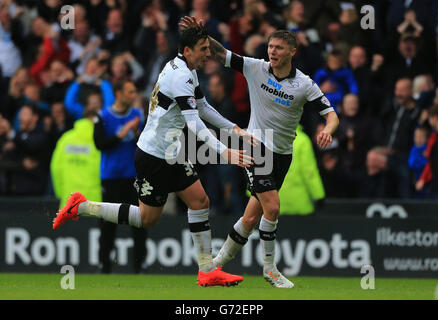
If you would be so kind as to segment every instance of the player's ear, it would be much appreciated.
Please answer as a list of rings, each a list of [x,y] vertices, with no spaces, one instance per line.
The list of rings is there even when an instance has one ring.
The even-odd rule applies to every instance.
[[[291,51],[291,55],[292,57],[295,56],[296,52],[297,52],[297,48],[293,48]]]
[[[189,46],[185,46],[183,51],[183,55],[185,56],[189,55],[192,50]]]

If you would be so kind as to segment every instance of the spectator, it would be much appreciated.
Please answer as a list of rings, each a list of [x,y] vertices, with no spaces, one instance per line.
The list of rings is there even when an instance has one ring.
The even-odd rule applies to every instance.
[[[103,99],[103,107],[104,109],[112,105],[114,101],[114,96],[112,90],[112,86],[110,82],[101,78],[102,71],[102,67],[97,59],[93,57],[88,60],[86,66],[84,74],[77,77],[75,81],[71,84],[66,93],[64,103],[68,113],[74,120],[81,119],[84,109],[85,99],[89,94],[91,92],[101,92]]]
[[[101,48],[109,51],[114,54],[131,50],[130,49],[131,39],[130,35],[124,32],[124,21],[122,11],[119,9],[115,8],[110,10],[106,19],[106,29],[102,37],[103,41],[101,47]]]
[[[38,15],[39,16],[46,21],[51,24],[57,22],[58,17],[61,10],[62,2],[61,0],[46,0],[42,1],[38,1],[37,7]]]
[[[324,187],[327,198],[347,198],[347,188],[346,179],[343,171],[341,166],[337,148],[333,148],[326,150],[321,150],[318,155],[318,165],[321,177]]]
[[[78,75],[84,73],[85,66],[89,58],[98,55],[102,41],[101,38],[96,35],[90,30],[88,20],[81,20],[79,21],[75,21],[75,28],[73,29],[72,38],[68,41],[68,45],[71,52],[70,58],[70,62]]]
[[[48,151],[51,155],[55,147],[58,140],[65,132],[69,130],[73,127],[73,123],[72,119],[68,116],[66,111],[62,102],[59,101],[52,104],[51,109],[51,113],[50,117],[46,117],[46,128],[45,128],[48,133],[49,137],[49,149]]]
[[[230,37],[229,38],[231,50],[236,53],[243,55],[245,54],[244,49],[245,38],[254,31],[255,19],[250,13],[244,12],[231,19],[228,24]],[[243,128],[247,126],[249,119],[249,114],[250,108],[249,103],[248,86],[244,77],[241,73],[234,71],[232,78],[233,85],[231,93],[231,98],[236,108],[238,115],[238,119],[236,123],[238,126]],[[264,49],[259,47],[256,52]],[[264,50],[263,57],[267,51],[268,50]]]
[[[144,117],[142,111],[132,107],[136,94],[136,86],[130,81],[120,81],[114,86],[115,102],[111,107],[101,110],[95,123],[94,138],[96,146],[101,152],[101,170],[102,198],[103,202],[112,202],[125,203],[135,205],[139,203],[134,185],[136,174],[134,163],[134,157],[136,149],[136,143],[141,130],[144,125]],[[110,259],[110,252],[114,245],[117,224],[112,223],[101,220],[100,226],[101,230],[99,254],[102,273],[110,273],[112,267]],[[146,230],[132,227],[134,242],[134,269],[135,273],[140,273],[146,254]]]
[[[429,74],[422,74],[417,76],[413,80],[413,96],[417,103],[417,104],[422,111],[426,110],[433,105],[433,100],[435,96],[435,84],[431,75]]]
[[[41,92],[39,86],[32,82],[26,84],[24,91],[23,100],[25,104],[31,104],[36,107],[37,112],[42,116],[44,116],[50,114],[50,106],[47,102],[42,100],[41,96]]]
[[[62,208],[65,204],[70,193],[80,190],[90,199],[94,201],[101,201],[100,162],[101,156],[94,143],[93,136],[94,127],[93,120],[100,108],[88,103],[86,106],[83,119],[77,120],[74,124],[74,128],[64,133],[58,141],[51,160],[50,167],[52,182],[55,195],[60,200],[59,207]]]
[[[146,66],[145,71],[146,77],[145,81],[146,83],[144,93],[145,96],[149,99],[149,98],[158,78],[158,76],[165,64],[173,57],[174,53],[170,49],[169,42],[164,32],[159,31],[161,32],[157,32],[156,39],[156,48],[149,62]]]
[[[427,159],[425,153],[427,145],[428,137],[428,128],[423,126],[424,127],[416,127],[414,134],[414,144],[410,152],[408,163],[411,170],[415,175],[415,182],[419,180],[424,169],[427,163]],[[423,198],[425,194],[424,190],[414,192],[414,198]]]
[[[211,209],[222,213],[235,214],[241,214],[244,210],[244,195],[242,189],[244,178],[240,169],[235,166],[228,164],[220,165],[208,165],[200,171],[200,174],[206,176],[206,191],[209,196],[211,205]],[[209,101],[214,108],[224,117],[233,122],[236,118],[236,114],[234,106],[226,91],[226,81],[223,75],[219,73],[214,73],[210,78],[208,87]],[[224,134],[217,131],[217,136]]]
[[[318,70],[314,76],[314,81],[320,86],[321,90],[326,96],[334,108],[342,101],[344,95],[348,93],[359,94],[357,83],[352,72],[349,68],[344,66],[343,54],[340,51],[336,50],[329,53],[327,60],[327,67]]]
[[[411,193],[410,186],[410,175],[408,163],[409,153],[413,143],[414,130],[418,123],[420,112],[413,97],[412,86],[412,81],[407,78],[403,78],[397,81],[394,92],[395,98],[389,103],[384,108],[381,116],[382,126],[384,130],[383,135],[388,156],[391,156],[391,160],[392,164],[391,168],[395,173],[395,179],[397,180],[396,197],[405,198],[409,198]]]
[[[306,74],[314,74],[317,70],[323,66],[324,62],[322,55],[320,40],[317,29],[305,27],[308,26],[305,15],[305,8],[303,2],[297,0],[293,0],[288,6],[285,11],[286,24],[286,28],[296,33],[299,44],[299,49],[294,57],[294,60],[297,67]]]
[[[403,34],[406,32],[411,31],[415,37],[420,37],[424,29],[422,25],[418,22],[416,18],[416,14],[414,10],[409,10],[405,12],[405,17],[404,15],[405,20],[397,27],[397,31],[399,34]]]
[[[112,58],[111,63],[111,82],[113,85],[117,82],[123,80],[129,80],[135,83],[141,78],[143,77],[144,73],[143,67],[141,66],[130,52],[125,52],[117,54]]]
[[[151,3],[143,8],[141,16],[142,16],[141,26],[135,35],[135,40],[133,45],[135,50],[135,55],[140,63],[147,69],[151,63],[152,65],[154,53],[163,49],[164,48],[157,48],[158,43],[163,41],[163,37],[165,35],[167,50],[173,51],[169,48],[171,42],[167,39],[172,33],[167,32],[168,26],[162,12]],[[160,32],[164,33],[159,36]]]
[[[0,195],[8,195],[10,192],[10,175],[9,170],[17,168],[17,164],[12,159],[8,159],[7,152],[4,147],[8,142],[13,140],[15,133],[7,119],[0,115]]]
[[[366,36],[367,34],[362,28],[359,22],[359,9],[353,5],[350,7],[348,6],[343,9],[339,17],[339,20],[341,24],[339,32],[339,40],[346,43],[350,47],[355,45],[366,46],[368,45],[369,41]]]
[[[426,184],[430,188],[428,192],[429,193],[428,197],[432,199],[438,199],[438,149],[437,145],[438,131],[438,106],[434,105],[429,111],[429,116],[428,120],[431,127],[433,131],[428,140],[426,149],[425,154],[428,161],[422,173],[415,186],[417,191],[422,191]]]
[[[386,65],[385,87],[387,89],[393,88],[395,81],[403,77],[407,77],[412,79],[416,76],[422,74],[427,74],[431,68],[432,64],[419,55],[419,38],[411,33],[405,33],[400,36],[400,39],[398,45],[398,51],[394,57],[390,56],[388,58],[389,63]]]
[[[20,108],[24,103],[24,92],[27,84],[28,84],[32,81],[29,74],[28,70],[24,67],[19,67],[16,71],[9,82],[9,90],[7,94],[3,95],[1,104],[0,109],[0,113],[10,122],[14,121],[16,115]]]
[[[286,28],[291,31],[298,33],[303,30],[303,26],[305,23],[305,10],[303,2],[302,2],[298,0],[293,0],[295,1],[291,1],[287,7],[284,12],[285,12]]]
[[[304,132],[301,126],[297,126],[297,135],[293,145],[294,160],[286,175],[281,189],[279,192],[280,202],[281,200],[280,214],[298,214],[305,215],[312,214],[315,210],[315,202],[319,207],[325,199],[325,190],[319,172],[316,159],[314,154],[311,140]]]
[[[69,62],[70,50],[65,39],[61,38],[52,26],[41,18],[37,17],[33,23],[33,33],[37,36],[43,38],[43,41],[39,48],[36,60],[33,63],[30,69],[30,73],[39,86],[43,85],[41,74],[48,69],[52,61],[57,59],[62,61],[67,64]]]
[[[22,58],[21,51],[24,45],[23,40],[24,42],[23,28],[20,20],[18,19],[22,12],[22,9],[18,7],[14,4],[3,0],[0,4],[0,35],[1,33],[0,42],[0,74],[2,78],[8,79],[12,77],[16,71],[22,64]],[[10,15],[12,11],[14,15]],[[7,80],[5,84],[7,87]]]
[[[211,12],[208,10],[209,0],[192,0],[192,11],[189,16],[194,16],[197,20],[202,20],[210,36],[220,42],[223,42],[223,36],[220,30],[226,28],[227,29],[226,33],[228,33],[228,29],[225,25],[220,23],[216,18],[212,16]]]
[[[376,135],[376,131],[373,127],[373,123],[369,118],[360,115],[360,101],[357,95],[352,94],[348,94],[344,96],[339,115],[340,124],[336,133],[335,134],[339,143],[339,154],[343,169],[346,174],[352,174],[361,170],[365,165],[365,159],[367,151],[377,144],[378,138]],[[355,188],[349,188],[350,190]]]
[[[43,127],[36,109],[30,105],[24,105],[19,114],[20,127],[13,141],[9,141],[3,148],[8,152],[8,158],[15,160],[18,165],[17,169],[11,173],[11,192],[15,195],[25,195],[30,196],[43,195],[46,189],[41,186],[46,186],[47,182],[49,161],[48,148],[48,137]]]
[[[358,186],[359,188],[359,194],[364,198],[380,198],[395,197],[392,191],[396,189],[394,184],[393,173],[390,169],[391,167],[388,163],[388,158],[386,150],[381,147],[376,147],[368,151],[366,158],[366,167],[364,176]]]
[[[38,84],[37,86],[34,82],[30,82],[25,85],[24,92],[21,100],[21,104],[19,109],[16,114],[13,121],[13,126],[16,131],[20,130],[19,129],[20,125],[19,115],[21,111],[21,105],[29,105],[33,106],[38,113],[41,120],[44,116],[48,116],[50,113],[50,105],[46,102],[41,100],[40,95],[40,90]]]
[[[384,97],[384,91],[382,88],[382,74],[380,71],[379,60],[378,62],[379,57],[374,57],[371,66],[367,62],[367,53],[364,47],[360,46],[353,46],[349,53],[348,62],[358,86],[359,94],[359,98],[361,106],[361,113],[374,118],[378,118],[378,106],[380,102]]]
[[[413,97],[412,82],[409,78],[402,78],[397,81],[394,90],[394,99],[390,100],[382,110],[381,116],[382,126],[384,130],[384,140],[386,145],[391,151],[393,153],[401,155],[407,159],[412,145],[412,138],[414,135],[414,130],[418,123],[420,112]]]
[[[59,60],[54,60],[50,65],[50,67],[46,74],[43,76],[43,80],[44,86],[41,90],[41,99],[49,104],[51,104],[59,101],[63,101],[67,91],[69,87],[74,79],[74,74],[72,70],[63,62]]]

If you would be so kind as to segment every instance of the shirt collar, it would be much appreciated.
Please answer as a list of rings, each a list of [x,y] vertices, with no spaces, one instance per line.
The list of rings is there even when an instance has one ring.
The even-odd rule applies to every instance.
[[[295,77],[296,75],[296,67],[292,64],[290,73],[285,77],[281,78],[277,78],[274,74],[272,67],[269,64],[269,73],[270,73],[275,77],[277,81],[281,81],[287,79],[287,78],[291,78],[291,79]]]
[[[185,57],[180,53],[178,53],[177,57],[185,62],[187,66],[187,61]]]

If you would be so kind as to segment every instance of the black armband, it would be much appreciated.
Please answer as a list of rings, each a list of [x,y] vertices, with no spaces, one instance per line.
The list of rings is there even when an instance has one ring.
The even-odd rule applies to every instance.
[[[314,100],[310,101],[308,101],[308,104],[313,108],[319,113],[320,113],[327,109],[332,108],[329,101],[328,100],[325,96],[326,95],[322,95],[322,96]]]
[[[188,110],[196,110],[197,108],[196,101],[195,97],[191,96],[182,96],[174,98],[176,101],[181,110],[181,111]]]

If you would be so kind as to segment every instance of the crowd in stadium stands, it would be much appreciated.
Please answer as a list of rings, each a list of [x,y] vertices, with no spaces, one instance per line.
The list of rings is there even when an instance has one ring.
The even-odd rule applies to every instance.
[[[438,0],[365,1],[357,0],[130,0],[1,0],[0,10],[0,195],[53,196],[50,160],[58,139],[84,116],[85,107],[90,104],[108,109],[114,102],[113,84],[122,79],[132,80],[139,92],[133,106],[147,111],[150,94],[164,64],[177,54],[179,19],[186,14],[204,21],[210,35],[237,54],[267,59],[267,39],[270,33],[278,29],[288,29],[296,32],[299,44],[298,52],[293,60],[294,65],[312,78],[319,86],[339,114],[340,124],[330,148],[321,150],[314,143],[316,135],[322,127],[322,118],[313,110],[305,109],[302,120],[302,132],[310,137],[326,196],[330,198],[438,198],[438,148],[436,140],[438,125]],[[242,74],[226,68],[210,60],[204,69],[198,72],[202,89],[213,106],[226,117],[244,129],[248,124],[250,109],[247,84]],[[198,169],[214,209],[224,212],[242,212],[245,199],[244,173],[238,167],[206,165]],[[62,5],[72,5],[74,9],[74,29],[62,28],[60,21],[71,11],[61,12]],[[362,11],[363,5],[371,5],[374,10]]]

